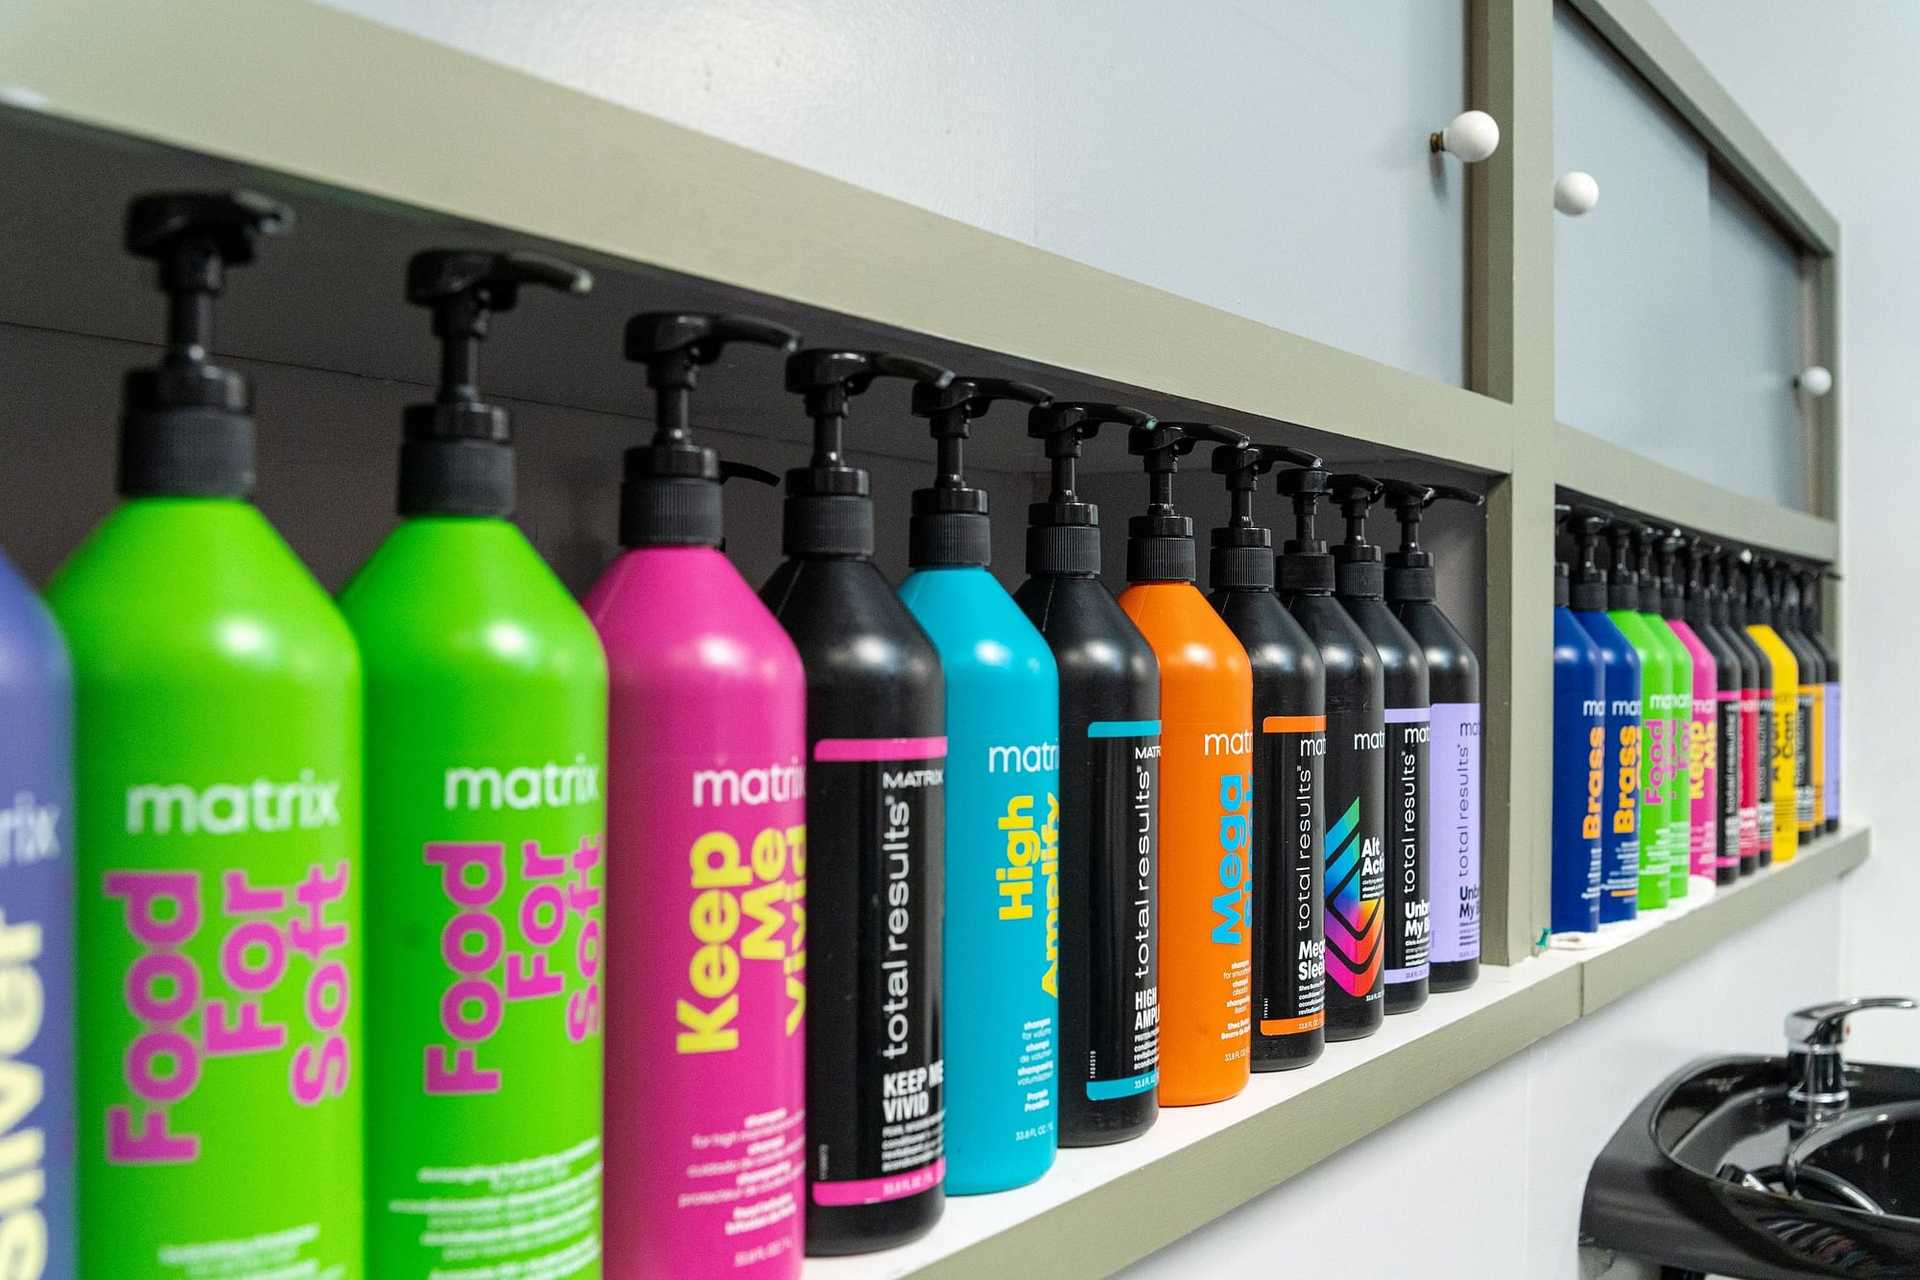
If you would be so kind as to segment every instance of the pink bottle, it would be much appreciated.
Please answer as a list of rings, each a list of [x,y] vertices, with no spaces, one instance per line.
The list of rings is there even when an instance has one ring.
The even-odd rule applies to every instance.
[[[1714,654],[1684,617],[1685,601],[1680,577],[1676,576],[1676,552],[1684,540],[1678,535],[1668,537],[1659,549],[1662,578],[1662,617],[1691,657],[1692,673],[1691,725],[1687,765],[1691,792],[1688,875],[1715,882],[1717,873],[1719,808],[1718,667]]]
[[[779,326],[733,317],[648,312],[627,327],[627,356],[646,363],[659,403],[655,441],[626,452],[620,535],[626,550],[600,577],[585,602],[606,649],[609,670],[608,843],[604,1275],[610,1280],[798,1277],[802,1262],[804,1191],[805,908],[804,677],[799,655],[783,629],[720,550],[722,466],[713,452],[693,445],[686,422],[695,373],[732,340],[792,348],[797,336]]]

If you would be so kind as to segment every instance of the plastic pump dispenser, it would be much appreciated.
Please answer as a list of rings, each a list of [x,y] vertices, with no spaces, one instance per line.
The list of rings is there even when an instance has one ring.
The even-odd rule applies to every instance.
[[[1837,831],[1840,819],[1840,763],[1841,707],[1839,663],[1837,652],[1824,636],[1820,609],[1821,571],[1803,568],[1798,573],[1801,607],[1800,623],[1803,634],[1819,655],[1825,676],[1822,703],[1823,713],[1819,749],[1815,758],[1819,766],[1820,808],[1825,832]]]
[[[788,558],[760,594],[796,644],[806,678],[806,796],[808,916],[833,925],[810,935],[805,971],[814,1000],[807,1020],[807,1250],[814,1254],[848,1254],[889,1247],[917,1237],[933,1226],[943,1209],[941,999],[945,785],[948,752],[944,674],[935,647],[873,562],[873,517],[868,474],[847,461],[842,440],[851,402],[882,376],[946,385],[952,373],[924,361],[877,352],[806,349],[787,359],[786,388],[802,395],[815,429],[810,464],[788,471],[783,540]],[[883,1143],[882,1129],[903,1115],[929,1121],[918,1144]]]
[[[1689,655],[1689,700],[1685,707],[1687,749],[1684,756],[1688,822],[1687,855],[1671,867],[1673,897],[1684,896],[1691,876],[1715,882],[1718,855],[1717,694],[1719,671],[1714,653],[1688,622],[1680,554],[1686,538],[1682,530],[1655,530],[1653,538],[1661,592],[1660,616]]]
[[[1737,714],[1733,779],[1736,822],[1733,850],[1737,877],[1751,874],[1758,866],[1758,796],[1765,767],[1758,727],[1764,657],[1742,626],[1731,624],[1733,591],[1728,586],[1727,571],[1730,552],[1724,546],[1704,544],[1700,547],[1710,622],[1737,661]]]
[[[1050,494],[1029,507],[1027,578],[1014,599],[1048,642],[1057,663],[1060,693],[1060,1055],[1059,1138],[1064,1147],[1122,1142],[1145,1132],[1157,1118],[1159,955],[1158,943],[1160,695],[1158,664],[1151,648],[1099,577],[1101,554],[1098,509],[1077,494],[1075,470],[1083,446],[1105,424],[1151,427],[1155,419],[1139,410],[1103,403],[1055,402],[1029,411],[1028,435],[1042,441],[1053,472]]]
[[[1320,467],[1282,471],[1276,478],[1276,489],[1290,498],[1294,509],[1294,536],[1284,543],[1276,566],[1280,597],[1319,649],[1326,690],[1327,752],[1323,769],[1323,918],[1327,1041],[1351,1040],[1372,1034],[1383,1022],[1385,850],[1385,691],[1380,657],[1365,632],[1333,595],[1336,577],[1333,557],[1315,531],[1317,507],[1328,489],[1329,473]]]
[[[1384,602],[1384,565],[1381,549],[1367,539],[1368,513],[1384,492],[1380,480],[1346,472],[1329,477],[1329,496],[1338,503],[1346,523],[1346,540],[1333,549],[1336,567],[1336,596],[1372,642],[1381,662],[1385,693],[1386,884],[1385,889],[1385,1010],[1390,1015],[1422,1008],[1428,998],[1430,971],[1430,871],[1426,829],[1431,704],[1428,667],[1423,650]]]
[[[1678,544],[1677,579],[1683,594],[1686,624],[1711,655],[1714,663],[1713,686],[1703,692],[1696,679],[1696,704],[1705,698],[1712,725],[1706,740],[1709,748],[1699,766],[1712,802],[1707,818],[1711,825],[1710,864],[1702,871],[1721,887],[1738,881],[1740,863],[1739,844],[1741,694],[1745,677],[1742,653],[1714,621],[1714,591],[1704,566],[1714,550],[1692,535],[1681,535]]]
[[[756,1252],[756,1274],[792,1278],[801,1271],[802,1214],[754,1214],[744,1232],[730,1174],[700,1157],[712,1134],[732,1134],[780,1153],[756,1171],[769,1202],[805,1197],[799,1126],[804,1113],[807,988],[806,681],[794,643],[724,553],[723,483],[734,474],[776,482],[771,474],[723,460],[693,437],[691,405],[703,371],[738,347],[791,351],[798,336],[781,326],[739,315],[651,311],[629,319],[624,355],[644,367],[655,405],[653,438],[625,450],[619,516],[621,551],[589,590],[585,604],[604,645],[610,680],[607,771],[609,878],[607,978],[606,1142],[607,1274],[675,1276],[702,1273],[714,1257]],[[739,962],[723,983],[702,968],[714,945],[735,950]],[[725,937],[710,914],[716,901],[737,906],[738,928]],[[763,367],[767,356],[734,353]]]
[[[1665,642],[1654,635],[1641,609],[1642,597],[1635,543],[1638,525],[1623,516],[1612,520],[1609,527],[1612,556],[1608,582],[1608,615],[1636,651],[1641,675],[1641,770],[1639,792],[1639,910],[1664,909],[1670,898],[1669,861],[1672,777],[1675,762],[1672,715],[1673,661]]]
[[[1798,673],[1798,684],[1794,772],[1796,796],[1796,821],[1799,847],[1804,847],[1824,833],[1824,817],[1820,795],[1821,774],[1814,764],[1823,745],[1825,672],[1818,652],[1800,629],[1799,587],[1791,566],[1783,560],[1768,561],[1768,582],[1775,609],[1775,631],[1795,656]]]
[[[361,957],[361,667],[352,634],[329,598],[254,506],[252,395],[246,378],[211,362],[214,307],[230,268],[252,261],[256,238],[286,229],[288,209],[256,194],[171,193],[132,201],[125,230],[128,250],[156,261],[171,311],[162,363],[126,377],[119,504],[54,577],[48,596],[72,651],[77,700],[75,829],[90,833],[78,844],[81,1060],[79,1066],[80,1274],[146,1280],[179,1275],[167,1254],[187,1244],[212,1251],[283,1233],[290,1242],[275,1262],[320,1273],[355,1274],[365,1266],[361,1015],[367,989]],[[132,1074],[126,1065],[155,1024],[137,1017],[126,999],[127,976],[163,962],[198,975],[202,996],[252,1010],[258,1026],[286,1026],[286,1038],[214,1057],[191,1045],[166,1068]],[[238,911],[291,931],[284,974],[267,991],[223,978],[222,947],[242,923]],[[298,1152],[300,1196],[288,1197],[288,1152]]]
[[[1691,783],[1687,773],[1692,724],[1692,655],[1662,615],[1664,589],[1657,566],[1658,546],[1666,531],[1635,521],[1630,529],[1638,579],[1640,615],[1652,640],[1665,650],[1672,689],[1666,700],[1668,760],[1664,797],[1667,807],[1664,850],[1660,861],[1666,881],[1667,902],[1686,894],[1692,812]]]
[[[1603,834],[1608,816],[1607,786],[1618,767],[1610,753],[1606,725],[1605,671],[1601,651],[1571,610],[1571,573],[1555,547],[1553,663],[1554,687],[1551,823],[1550,929],[1557,935],[1592,935],[1599,929],[1603,857]],[[1585,521],[1562,503],[1555,506],[1556,522],[1565,531],[1570,521]]]
[[[986,493],[966,483],[962,450],[972,420],[1002,400],[1044,406],[1052,397],[1038,386],[998,379],[958,377],[944,384],[920,381],[913,389],[912,412],[927,419],[938,450],[935,483],[914,493],[910,530],[911,572],[899,596],[933,642],[945,675],[947,723],[944,1030],[948,1073],[945,1095],[947,1186],[950,1195],[995,1192],[1031,1183],[1051,1167],[1057,1142],[1058,1070],[1060,751],[1059,690],[1055,660],[1046,641],[987,568],[992,554]]]
[[[1428,670],[1431,704],[1429,796],[1426,836],[1432,920],[1430,986],[1435,993],[1471,988],[1479,976],[1481,945],[1481,852],[1482,836],[1481,749],[1482,699],[1479,662],[1470,644],[1436,602],[1434,556],[1419,542],[1423,513],[1436,501],[1460,502],[1476,508],[1485,504],[1482,495],[1450,485],[1428,485],[1384,479],[1384,504],[1394,512],[1401,529],[1401,546],[1386,555],[1385,599],[1423,654]]]
[[[1210,423],[1160,423],[1130,428],[1127,446],[1143,463],[1151,488],[1148,510],[1129,519],[1129,585],[1118,600],[1157,654],[1162,688],[1160,965],[1161,1105],[1191,1105],[1218,1101],[1241,1092],[1248,1080],[1252,1005],[1252,674],[1245,648],[1194,585],[1196,562],[1191,519],[1177,512],[1173,499],[1178,460],[1204,442],[1244,445],[1246,437]]]
[[[1753,750],[1742,755],[1753,762],[1753,786],[1754,834],[1751,859],[1744,829],[1742,839],[1742,875],[1772,864],[1774,834],[1775,700],[1773,658],[1750,629],[1745,557],[1748,553],[1728,548],[1721,557],[1730,630],[1744,645],[1754,664],[1757,686],[1753,700]],[[1749,740],[1743,704],[1743,746]],[[1743,763],[1743,808],[1747,789]]]
[[[1602,780],[1602,855],[1600,921],[1604,925],[1636,919],[1638,910],[1642,831],[1639,798],[1645,770],[1642,670],[1639,650],[1609,610],[1609,578],[1599,562],[1599,542],[1611,523],[1609,514],[1590,507],[1575,507],[1570,514],[1570,528],[1576,552],[1570,583],[1570,605],[1575,619],[1591,639],[1600,657],[1605,701],[1603,726],[1607,762]]]
[[[1775,606],[1764,562],[1748,550],[1741,555],[1747,569],[1747,630],[1765,653],[1771,666],[1773,711],[1771,761],[1772,831],[1771,862],[1790,862],[1797,854],[1799,836],[1797,765],[1799,746],[1799,668],[1796,656],[1775,628]]]
[[[1253,1070],[1280,1070],[1307,1065],[1319,1057],[1325,1046],[1325,952],[1320,847],[1325,830],[1322,775],[1326,750],[1325,678],[1317,646],[1281,602],[1276,590],[1271,531],[1254,523],[1253,505],[1259,477],[1281,462],[1317,468],[1322,460],[1298,449],[1256,444],[1217,446],[1212,455],[1212,470],[1224,477],[1231,505],[1228,524],[1212,531],[1211,603],[1246,649],[1253,673],[1253,784],[1256,797],[1253,843]]]
[[[367,1095],[368,1267],[377,1274],[419,1274],[454,1265],[458,1247],[424,1241],[417,1213],[398,1208],[436,1197],[454,1222],[491,1212],[494,1190],[483,1182],[451,1188],[422,1179],[421,1171],[466,1165],[511,1166],[599,1142],[601,1135],[599,1017],[570,1017],[569,1003],[597,1004],[597,962],[583,970],[573,959],[600,934],[605,812],[598,781],[604,770],[606,674],[599,643],[580,608],[515,525],[511,413],[481,398],[478,355],[496,313],[511,310],[530,284],[583,295],[592,283],[586,271],[543,255],[456,249],[416,253],[407,269],[406,298],[431,311],[442,377],[434,400],[405,409],[398,503],[402,520],[341,594],[341,607],[360,645],[366,670],[366,841],[388,857],[366,887],[368,975],[367,1054],[358,1070]],[[526,1185],[529,1193],[567,1193],[574,1212],[569,1233],[502,1253],[503,1261],[530,1268],[594,1245],[601,1217],[597,1154],[547,1166]],[[522,923],[521,905],[555,876],[580,890],[547,942]],[[519,989],[504,961],[484,968],[443,950],[442,938],[468,939],[463,956],[489,950],[553,963],[556,981]],[[441,1010],[448,991],[478,980],[508,994],[475,1024]],[[552,772],[536,807],[508,804],[506,777]]]

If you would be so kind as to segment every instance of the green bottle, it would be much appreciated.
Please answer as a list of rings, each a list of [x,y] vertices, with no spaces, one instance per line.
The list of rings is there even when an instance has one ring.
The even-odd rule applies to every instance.
[[[1672,817],[1671,788],[1675,764],[1673,733],[1673,670],[1667,648],[1652,632],[1640,610],[1640,589],[1635,569],[1634,526],[1616,519],[1609,532],[1614,554],[1609,574],[1607,615],[1634,648],[1641,664],[1642,707],[1639,809],[1640,819],[1640,880],[1637,906],[1641,912],[1667,907],[1670,895],[1670,858],[1672,854]]]
[[[357,1275],[363,1251],[360,857],[360,669],[353,637],[325,593],[248,499],[254,475],[250,387],[241,375],[209,363],[213,310],[227,267],[251,261],[256,235],[283,230],[291,213],[259,195],[151,195],[129,206],[127,248],[157,261],[172,307],[164,361],[126,378],[119,486],[124,499],[56,575],[47,594],[72,651],[76,690],[80,1276],[85,1280],[177,1280],[197,1273],[191,1258],[218,1258],[222,1275]]]
[[[437,399],[405,410],[398,526],[344,591],[340,601],[366,661],[366,843],[380,874],[368,887],[367,1277],[487,1276],[600,1277],[602,918],[607,675],[601,643],[587,617],[516,526],[509,411],[479,399],[476,363],[491,313],[511,309],[523,284],[587,292],[587,272],[535,254],[433,250],[410,261],[407,298],[431,309],[444,353]]]
[[[1650,636],[1665,650],[1671,675],[1671,693],[1668,740],[1673,746],[1667,788],[1669,842],[1666,860],[1669,900],[1687,897],[1691,863],[1692,797],[1691,756],[1692,737],[1693,655],[1663,613],[1663,579],[1655,560],[1656,550],[1668,531],[1640,524],[1634,531],[1639,565],[1640,610]]]

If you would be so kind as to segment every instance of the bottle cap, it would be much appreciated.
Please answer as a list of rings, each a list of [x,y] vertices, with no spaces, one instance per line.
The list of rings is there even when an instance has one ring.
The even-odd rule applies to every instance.
[[[1392,479],[1382,480],[1385,505],[1394,511],[1401,527],[1401,546],[1385,556],[1385,598],[1391,602],[1430,601],[1435,598],[1434,557],[1419,543],[1419,527],[1424,511],[1436,501],[1458,501],[1477,507],[1485,503],[1483,495],[1455,486],[1443,484],[1428,485]]]
[[[1382,496],[1383,486],[1379,480],[1357,473],[1338,473],[1329,478],[1329,496],[1338,504],[1346,523],[1346,539],[1332,549],[1336,567],[1336,594],[1353,598],[1379,599],[1384,595],[1384,562],[1381,548],[1367,541],[1367,522],[1371,506]]]
[[[1132,426],[1128,436],[1128,451],[1141,459],[1150,484],[1147,513],[1129,518],[1128,575],[1129,582],[1193,582],[1196,576],[1197,564],[1191,518],[1178,514],[1173,503],[1173,480],[1180,457],[1193,451],[1203,440],[1243,448],[1249,439],[1242,433],[1205,422],[1158,422],[1151,426]]]
[[[1042,407],[1051,401],[1051,393],[1031,384],[995,378],[957,376],[943,386],[923,381],[914,385],[911,412],[927,419],[938,450],[934,485],[914,491],[910,521],[910,564],[915,567],[986,566],[991,562],[991,532],[987,493],[965,483],[963,449],[972,419],[986,413],[996,401],[1014,401]]]
[[[1321,467],[1322,459],[1308,452],[1279,445],[1251,444],[1244,446],[1222,443],[1212,452],[1212,471],[1225,477],[1230,503],[1228,524],[1212,530],[1209,581],[1214,589],[1272,589],[1276,580],[1271,530],[1254,524],[1253,501],[1259,476],[1283,461],[1305,467]]]
[[[1077,464],[1084,443],[1093,438],[1102,424],[1120,424],[1135,428],[1151,428],[1157,422],[1152,416],[1134,408],[1101,402],[1055,401],[1029,411],[1028,436],[1043,441],[1051,466],[1051,489],[1047,501],[1030,504],[1027,538],[1027,569],[1031,576],[1098,576],[1102,566],[1098,505],[1081,500],[1077,492]]]

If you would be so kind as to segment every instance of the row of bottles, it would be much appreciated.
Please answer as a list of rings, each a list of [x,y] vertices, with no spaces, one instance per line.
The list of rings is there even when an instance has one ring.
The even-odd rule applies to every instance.
[[[1231,1098],[1256,1070],[1288,1069],[1478,976],[1480,679],[1472,649],[1439,608],[1420,522],[1434,500],[1481,501],[1469,491],[1330,473],[1316,456],[1119,405],[1055,401],[1044,389],[880,352],[806,348],[784,327],[736,315],[644,312],[623,335],[656,400],[652,439],[624,453],[617,557],[577,604],[515,525],[512,415],[482,393],[480,351],[525,290],[588,293],[589,273],[543,254],[445,249],[411,259],[405,296],[428,311],[443,354],[437,395],[404,411],[397,527],[333,602],[254,506],[252,387],[212,358],[216,298],[291,212],[256,194],[168,193],[129,206],[127,248],[156,262],[171,318],[162,362],[126,378],[118,505],[53,578],[45,606],[0,562],[0,791],[8,962],[37,987],[8,1055],[41,1080],[40,1275],[156,1279],[199,1257],[238,1273],[423,1276],[463,1264],[557,1276],[796,1275],[801,1255],[863,1252],[914,1238],[940,1217],[945,1195],[1004,1191],[1042,1176],[1059,1146],[1120,1142],[1147,1131],[1159,1108]],[[776,479],[695,442],[690,405],[701,373],[738,345],[776,351],[814,429],[811,458],[786,474],[782,565],[757,593],[724,554],[721,489],[730,478]],[[896,590],[876,568],[872,486],[845,447],[855,403],[880,378],[906,379],[936,447],[933,483],[912,494],[909,577]],[[1026,584],[1010,595],[995,580],[986,493],[968,482],[964,450],[976,420],[1011,401],[1050,463],[1051,492],[1029,509]],[[1100,511],[1076,487],[1082,451],[1111,424],[1149,477],[1148,506],[1128,522],[1128,587],[1116,598],[1100,578]],[[1179,463],[1204,445],[1233,509],[1211,540],[1211,597],[1200,594],[1193,523],[1174,502]],[[1254,502],[1266,474],[1294,512],[1278,556]],[[1368,513],[1384,502],[1402,526],[1396,552],[1368,541]],[[1344,515],[1346,540],[1331,549],[1315,530],[1323,501]]]
[[[1837,657],[1823,636],[1819,607],[1821,571],[1586,506],[1556,508],[1571,561],[1556,558],[1555,593],[1551,929],[1558,934],[1582,935],[1668,906],[1698,887],[1725,886],[1795,853],[1839,825],[1841,689]]]

